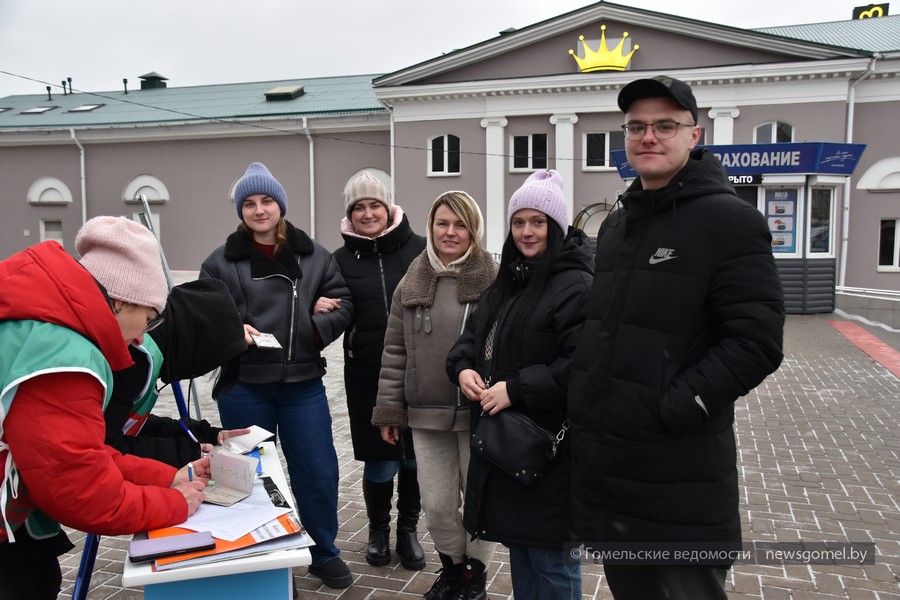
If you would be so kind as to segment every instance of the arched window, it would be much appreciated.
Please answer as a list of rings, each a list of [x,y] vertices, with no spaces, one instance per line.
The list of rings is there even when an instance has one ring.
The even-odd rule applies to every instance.
[[[168,190],[162,181],[151,175],[144,174],[136,177],[129,182],[123,191],[122,200],[127,203],[131,203],[140,202],[139,197],[142,193],[149,203],[166,203],[170,198]]]
[[[900,157],[893,157],[880,160],[867,169],[867,171],[860,177],[859,181],[856,185],[857,189],[864,189],[870,192],[893,192],[900,191]]]
[[[754,143],[759,144],[784,143],[789,143],[793,141],[794,127],[787,123],[776,121],[764,123],[754,128]]]
[[[60,205],[73,202],[73,198],[69,187],[59,179],[52,177],[41,177],[34,182],[30,187],[27,193],[27,201],[32,204]]]
[[[428,140],[428,154],[429,158],[428,175],[458,175],[461,169],[460,158],[460,138],[451,134],[442,135],[434,137]]]

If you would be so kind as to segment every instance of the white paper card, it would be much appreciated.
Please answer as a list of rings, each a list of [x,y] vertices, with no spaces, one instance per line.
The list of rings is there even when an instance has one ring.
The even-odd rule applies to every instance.
[[[273,437],[274,434],[263,428],[256,425],[251,425],[249,433],[229,438],[223,443],[223,447],[229,451],[240,454],[244,454],[257,448],[259,444]]]
[[[260,348],[270,348],[279,349],[283,347],[281,345],[272,333],[261,333],[260,334],[252,336],[254,340],[255,345]]]

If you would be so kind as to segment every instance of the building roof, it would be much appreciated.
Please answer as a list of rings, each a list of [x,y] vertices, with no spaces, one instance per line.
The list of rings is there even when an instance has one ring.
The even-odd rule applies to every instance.
[[[687,33],[693,38],[727,43],[733,46],[754,49],[764,46],[768,51],[806,60],[822,60],[859,57],[867,54],[864,50],[853,45],[834,45],[787,35],[772,35],[762,30],[738,28],[629,6],[602,0],[593,4],[517,29],[505,30],[495,37],[375,78],[375,87],[414,85],[419,81],[495,57],[503,56],[539,41],[603,20],[622,21],[633,27],[638,26],[680,34]]]
[[[854,48],[871,52],[888,53],[900,51],[900,15],[873,18],[784,26],[755,29],[755,31],[795,39],[848,48]]]
[[[224,120],[238,120],[383,112],[387,109],[376,99],[372,85],[373,75],[355,75],[230,84],[179,87],[165,87],[104,92],[53,93],[50,99],[47,94],[9,96],[0,99],[0,130],[22,130],[101,127]],[[279,91],[280,100],[267,100],[266,92]],[[26,112],[47,107],[53,107],[43,112]],[[303,93],[295,97],[298,87],[302,85]]]

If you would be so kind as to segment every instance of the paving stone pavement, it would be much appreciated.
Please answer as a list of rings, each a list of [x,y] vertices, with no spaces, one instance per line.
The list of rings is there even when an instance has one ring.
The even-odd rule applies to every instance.
[[[741,486],[741,511],[745,541],[788,543],[818,541],[875,544],[877,554],[874,564],[738,564],[731,572],[727,585],[732,599],[801,600],[900,600],[900,392],[900,381],[832,328],[827,321],[844,318],[837,315],[789,315],[785,330],[785,359],[780,369],[737,405],[737,432]],[[360,484],[362,465],[353,460],[342,376],[340,340],[326,349],[329,371],[325,381],[333,416],[333,430],[340,464],[339,531],[338,545],[356,580],[347,590],[330,590],[300,567],[294,570],[295,585],[301,599],[419,599],[435,579],[439,562],[421,519],[419,529],[429,562],[422,572],[408,572],[394,558],[389,566],[374,568],[363,561],[367,522]],[[102,538],[88,599],[142,599],[142,590],[121,587],[121,575],[128,537]],[[507,555],[501,547],[488,569],[490,598],[512,598]],[[76,549],[61,558],[64,577],[62,597],[71,597],[84,535],[70,530]],[[599,565],[585,564],[583,578],[584,598],[610,599]],[[210,377],[197,379],[203,417],[217,424],[218,414],[209,395]],[[158,402],[158,414],[175,414],[174,401],[167,390]]]

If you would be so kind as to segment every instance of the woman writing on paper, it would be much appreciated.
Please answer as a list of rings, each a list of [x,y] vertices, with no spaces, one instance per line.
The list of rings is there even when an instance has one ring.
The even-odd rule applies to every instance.
[[[81,256],[81,265],[52,240],[37,244],[0,262],[0,464],[4,465],[0,505],[3,517],[0,527],[0,598],[31,600],[57,599],[62,577],[57,557],[73,547],[58,524],[101,535],[130,534],[181,523],[203,502],[204,481],[189,481],[186,467],[179,470],[156,461],[124,455],[104,445],[105,426],[102,412],[112,389],[112,371],[131,366],[128,344],[141,344],[147,331],[158,325],[168,291],[156,240],[146,227],[122,217],[97,217],[84,223],[74,243]],[[197,477],[209,478],[208,457],[193,463]]]
[[[504,244],[498,277],[481,298],[478,307],[447,358],[447,370],[452,381],[459,383],[462,393],[472,401],[475,428],[482,412],[492,415],[504,410],[517,411],[556,435],[566,420],[565,372],[585,319],[585,309],[592,281],[588,243],[582,231],[569,227],[568,210],[559,174],[552,170],[534,172],[510,198],[508,210],[510,231]],[[581,597],[581,565],[565,545],[572,540],[568,509],[569,445],[564,438],[557,454],[537,481],[528,487],[473,453],[469,466],[464,519],[467,532],[478,538],[504,543],[509,552],[514,597],[568,600]]]

